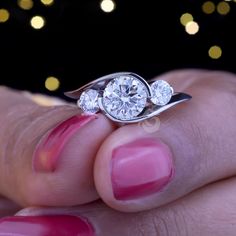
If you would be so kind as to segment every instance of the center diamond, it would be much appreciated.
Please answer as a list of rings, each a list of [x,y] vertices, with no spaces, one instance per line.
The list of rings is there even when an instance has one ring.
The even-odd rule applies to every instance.
[[[143,110],[146,104],[147,99],[148,95],[147,89],[144,83],[138,79],[130,75],[126,76],[120,76],[114,79],[108,83],[104,91],[103,96],[103,105],[107,113],[116,118],[122,120],[128,120],[140,114]]]

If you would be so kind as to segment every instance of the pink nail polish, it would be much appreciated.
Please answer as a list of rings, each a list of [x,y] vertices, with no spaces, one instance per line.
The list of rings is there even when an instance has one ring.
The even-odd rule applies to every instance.
[[[95,235],[93,227],[89,224],[87,220],[79,217],[73,216],[69,216],[60,215],[56,216],[27,216],[29,217],[17,216],[4,218],[0,220],[0,236],[12,235],[37,236],[54,236],[52,235],[61,236],[69,235],[72,236],[91,236]]]
[[[172,176],[173,172],[172,154],[168,146],[159,140],[158,139],[144,138],[123,145],[114,149],[112,154],[111,169],[111,177],[114,196],[117,200],[132,200],[150,195],[151,194],[159,192],[162,188],[168,184]]]
[[[76,115],[72,117],[61,123],[52,130],[47,133],[40,141],[36,147],[34,154],[33,161],[33,168],[35,171],[46,172],[51,172],[55,170],[58,158],[63,149],[66,144],[75,133],[77,133],[79,129],[97,117],[94,115]]]

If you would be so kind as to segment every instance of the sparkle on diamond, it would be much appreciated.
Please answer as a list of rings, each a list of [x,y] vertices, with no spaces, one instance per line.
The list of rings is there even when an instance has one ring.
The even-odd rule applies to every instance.
[[[78,106],[86,113],[95,113],[99,110],[98,99],[98,95],[99,95],[97,91],[92,89],[87,89],[89,90],[85,90],[81,95],[79,100],[78,101]]]
[[[139,80],[132,76],[128,75],[129,76],[120,76],[114,79],[108,83],[104,91],[103,96],[103,105],[106,111],[112,116],[118,119],[123,120],[127,120],[137,116],[142,112],[146,104],[148,94],[146,86]]]
[[[170,100],[173,94],[173,90],[172,88],[166,81],[162,80],[158,80],[151,84],[151,88],[153,96],[152,96],[151,100],[154,104],[162,106],[167,104]]]

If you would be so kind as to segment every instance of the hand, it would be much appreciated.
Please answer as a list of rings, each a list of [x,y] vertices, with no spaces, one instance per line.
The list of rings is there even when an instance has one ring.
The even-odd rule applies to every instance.
[[[30,235],[44,235],[35,229],[29,233],[33,226],[28,223],[33,221],[49,234],[57,231],[57,236],[63,227],[75,235],[83,231],[85,235],[91,235],[91,227],[99,235],[196,235],[234,235],[236,212],[235,186],[236,160],[234,156],[236,152],[235,142],[236,130],[235,122],[236,110],[236,77],[230,73],[190,70],[166,73],[159,78],[170,82],[177,91],[183,91],[193,95],[192,100],[168,110],[160,116],[161,125],[159,130],[153,133],[147,132],[141,124],[127,125],[117,129],[102,115],[90,117],[78,128],[76,121],[76,133],[70,137],[70,127],[66,126],[68,136],[54,130],[54,135],[48,136],[60,138],[54,141],[44,137],[35,150],[36,145],[45,133],[61,121],[77,113],[77,109],[71,106],[45,108],[37,106],[30,101],[23,101],[21,96],[14,93],[12,102],[0,106],[3,127],[0,137],[5,137],[6,141],[1,143],[0,150],[6,154],[1,156],[0,169],[1,176],[0,193],[22,206],[38,205],[62,207],[58,208],[26,208],[18,213],[21,217],[5,219],[0,224],[0,232],[15,233],[23,229]],[[100,202],[74,207],[64,207],[93,201],[101,197],[105,204]],[[58,147],[55,152],[45,154],[45,150],[54,146]],[[86,218],[91,225],[77,217],[67,216],[68,214]],[[53,215],[55,216],[31,217],[34,215]],[[65,142],[63,148],[60,146],[62,142],[61,136]],[[21,105],[20,114],[18,109],[16,105]],[[22,224],[13,224],[20,220]],[[27,116],[21,113],[26,110]],[[121,213],[120,211],[133,213]]]

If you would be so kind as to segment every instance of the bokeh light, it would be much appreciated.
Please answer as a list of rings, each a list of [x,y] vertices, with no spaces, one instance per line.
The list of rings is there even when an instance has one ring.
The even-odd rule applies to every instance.
[[[209,57],[211,57],[213,59],[219,59],[222,55],[222,51],[221,47],[220,47],[216,45],[215,45],[211,47],[210,48],[208,52]]]
[[[30,22],[31,26],[35,29],[40,29],[44,27],[45,23],[45,19],[41,16],[36,16],[32,17]]]
[[[185,30],[188,34],[192,35],[196,34],[199,30],[199,26],[197,22],[193,21],[189,22],[188,22],[185,27]]]
[[[9,19],[10,15],[9,11],[6,9],[0,9],[0,23],[4,23],[5,22]]]
[[[193,21],[193,17],[192,14],[188,13],[185,13],[181,15],[180,20],[181,24],[184,26],[188,25],[186,24],[188,23],[192,21]]]
[[[25,10],[29,10],[33,7],[33,3],[34,4],[32,0],[18,0],[17,2],[19,7]]]
[[[57,90],[60,86],[60,82],[56,77],[52,76],[48,77],[45,81],[45,86],[49,91],[53,91]]]
[[[230,6],[228,2],[223,1],[219,3],[218,3],[217,7],[217,11],[219,14],[224,15],[228,14],[230,10]]]
[[[211,14],[215,11],[215,7],[216,8],[214,3],[211,1],[206,1],[208,2],[204,2],[202,6],[202,11],[206,14]]]
[[[108,13],[112,12],[113,11],[114,11],[116,6],[114,1],[112,0],[102,0],[100,4],[101,9],[105,12]]]
[[[47,6],[49,6],[53,4],[54,2],[54,0],[40,0],[41,2],[42,3]]]

